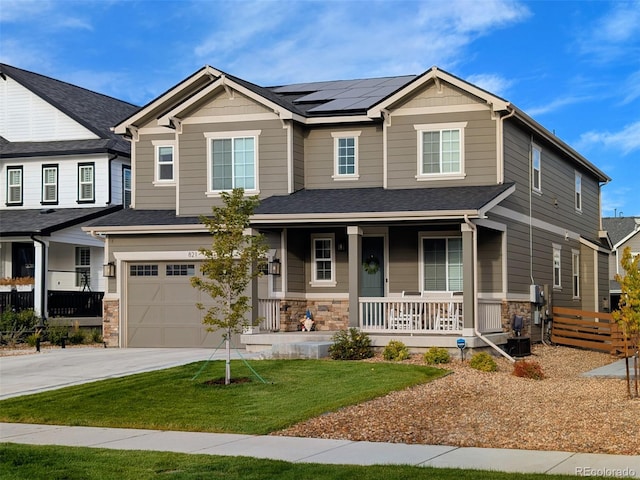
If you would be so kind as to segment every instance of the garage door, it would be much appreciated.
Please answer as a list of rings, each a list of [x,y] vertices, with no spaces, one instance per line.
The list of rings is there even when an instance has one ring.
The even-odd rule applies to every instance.
[[[127,265],[127,330],[126,335],[128,347],[217,347],[222,341],[222,331],[208,332],[202,322],[204,314],[196,306],[197,302],[211,305],[211,299],[204,293],[192,287],[189,279],[199,271],[199,262],[153,262],[133,263]],[[233,336],[232,344],[239,347],[239,336]]]

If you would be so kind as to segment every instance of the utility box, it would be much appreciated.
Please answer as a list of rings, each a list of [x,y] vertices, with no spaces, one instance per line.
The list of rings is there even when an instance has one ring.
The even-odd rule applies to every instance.
[[[537,305],[541,305],[544,304],[544,291],[542,286],[538,285],[533,285],[533,283],[530,287],[530,302]]]

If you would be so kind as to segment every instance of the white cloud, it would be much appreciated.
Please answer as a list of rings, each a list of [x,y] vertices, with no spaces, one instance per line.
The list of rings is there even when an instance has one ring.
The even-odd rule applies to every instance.
[[[2,0],[2,4],[0,10],[0,23],[19,22],[25,21],[25,19],[36,18],[52,10],[52,5],[50,1],[44,0]]]
[[[640,98],[640,70],[633,73],[626,79],[624,88],[625,96],[621,104],[627,104],[632,102],[635,100]]]
[[[640,149],[640,120],[624,127],[620,132],[604,132],[592,131],[582,134],[580,138],[579,143],[586,146],[591,145],[601,145],[605,147],[622,151],[625,155]]]
[[[477,74],[466,77],[466,80],[471,83],[498,96],[505,97],[507,91],[513,83],[512,81],[497,74]]]
[[[502,0],[475,2],[466,0],[445,2],[433,0],[426,2],[300,2],[278,3],[258,1],[219,22],[219,13],[212,20],[211,33],[195,47],[194,52],[203,62],[263,85],[301,81],[421,73],[433,65],[450,68],[464,58],[464,50],[478,37],[521,21],[529,15],[528,9],[519,3]]]
[[[577,96],[565,96],[556,99],[546,104],[532,107],[526,109],[527,114],[531,116],[536,116],[545,114],[556,111],[568,105],[579,103],[590,100],[590,97],[584,96],[581,97]]]

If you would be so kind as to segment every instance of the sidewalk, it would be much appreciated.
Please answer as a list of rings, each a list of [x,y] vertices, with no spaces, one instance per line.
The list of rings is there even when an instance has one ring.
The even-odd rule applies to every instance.
[[[565,474],[591,476],[608,476],[632,478],[640,478],[640,455],[632,456],[575,453],[554,451],[540,451],[397,444],[308,438],[179,432],[146,430],[0,423],[0,442],[42,445],[46,444],[127,450],[167,451],[195,454],[245,456],[302,463],[373,465],[378,464],[405,464],[409,465],[469,469],[494,470],[508,472]]]

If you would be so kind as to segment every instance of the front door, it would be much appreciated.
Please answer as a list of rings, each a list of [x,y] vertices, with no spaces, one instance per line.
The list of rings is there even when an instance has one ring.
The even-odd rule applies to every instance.
[[[35,269],[35,249],[33,243],[26,243],[14,242],[12,245],[12,277],[34,277]]]
[[[361,275],[361,289],[360,296],[365,297],[383,297],[385,292],[384,285],[385,274],[384,267],[384,237],[379,236],[373,237],[362,237],[362,244]]]

